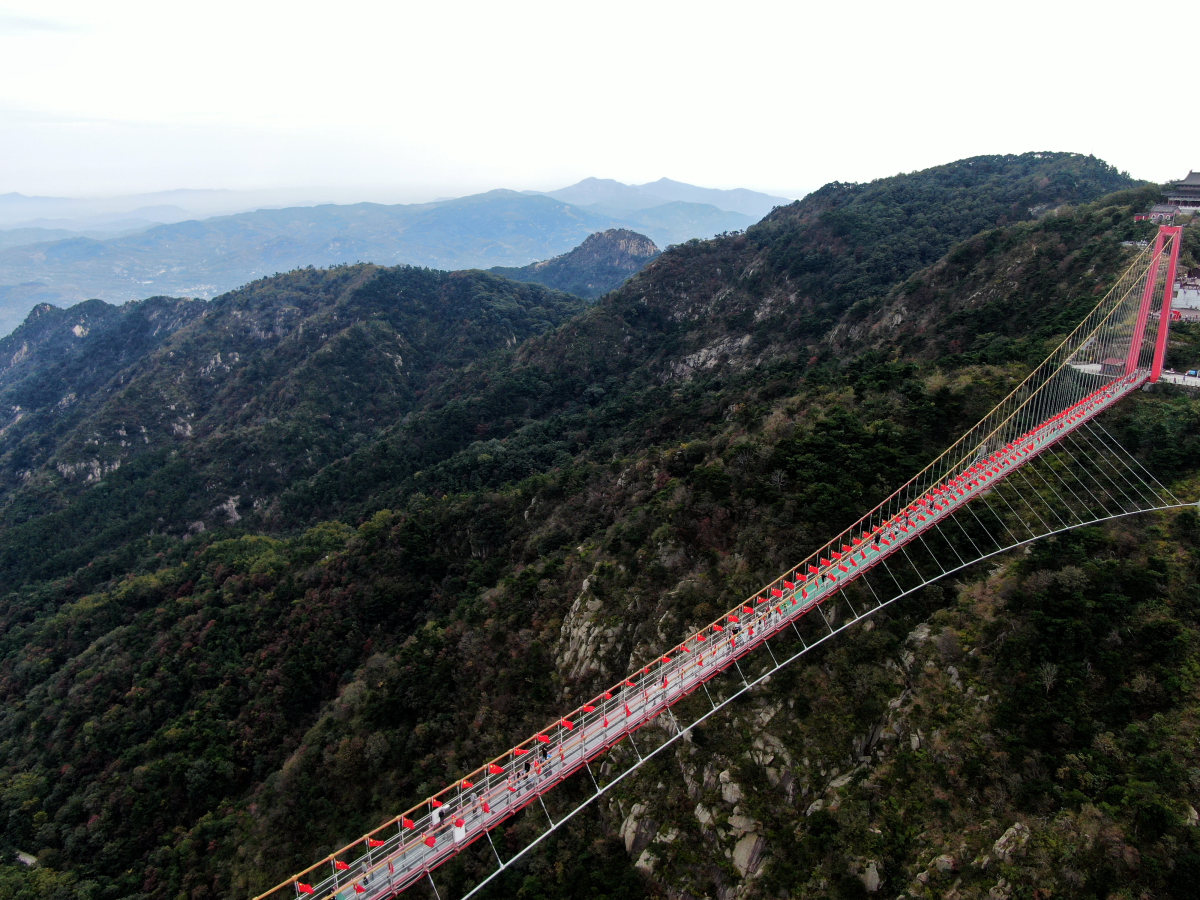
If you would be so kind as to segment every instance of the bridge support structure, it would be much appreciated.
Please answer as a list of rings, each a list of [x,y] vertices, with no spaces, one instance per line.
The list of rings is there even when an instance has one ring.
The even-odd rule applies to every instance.
[[[1161,375],[1169,325],[1172,301],[1182,233],[1182,226],[1159,226],[1153,248],[1132,337],[1126,357],[1125,373],[1130,374],[1139,367],[1147,325],[1151,316],[1154,297],[1156,293],[1164,256],[1166,261],[1166,269],[1153,355],[1150,366],[1149,383],[1156,383]]]

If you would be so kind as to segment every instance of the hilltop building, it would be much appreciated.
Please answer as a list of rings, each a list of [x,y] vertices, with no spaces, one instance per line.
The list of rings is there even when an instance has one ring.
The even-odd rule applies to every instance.
[[[1175,206],[1188,211],[1200,209],[1200,172],[1189,171],[1187,177],[1183,180],[1171,183],[1167,187],[1166,205]]]
[[[1176,281],[1172,303],[1173,309],[1200,310],[1200,269],[1192,269]]]

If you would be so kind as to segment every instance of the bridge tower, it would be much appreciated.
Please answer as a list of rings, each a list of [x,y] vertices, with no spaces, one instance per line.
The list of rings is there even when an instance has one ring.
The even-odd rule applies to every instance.
[[[1161,304],[1159,310],[1159,320],[1149,378],[1150,383],[1156,383],[1161,375],[1169,326],[1172,300],[1182,234],[1182,226],[1161,225],[1157,234],[1149,265],[1149,274],[1146,278],[1132,341],[1129,347],[1125,369],[1126,373],[1132,373],[1137,366],[1158,283],[1158,277],[1165,255],[1166,271]]]

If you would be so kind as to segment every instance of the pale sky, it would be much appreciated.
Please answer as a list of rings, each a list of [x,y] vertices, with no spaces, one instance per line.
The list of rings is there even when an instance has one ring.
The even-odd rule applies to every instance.
[[[830,180],[863,181],[986,153],[1062,150],[1093,154],[1141,179],[1172,180],[1200,167],[1200,113],[1189,107],[1195,68],[1169,40],[1200,22],[1193,0],[1166,0],[1147,8],[1112,1],[812,3],[751,0],[484,2],[446,0],[301,2],[126,0],[0,0],[0,192],[74,196],[195,188],[334,190],[344,200],[421,200],[494,188],[553,189],[592,175],[638,184],[664,176],[708,187],[747,187],[793,198]]]

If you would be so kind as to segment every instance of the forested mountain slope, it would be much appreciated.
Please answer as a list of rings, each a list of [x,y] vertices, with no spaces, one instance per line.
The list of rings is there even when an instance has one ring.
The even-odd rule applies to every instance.
[[[673,249],[609,298],[552,328],[530,323],[510,348],[503,328],[455,346],[454,318],[420,333],[453,286],[472,285],[483,318],[500,295],[523,309],[552,307],[560,295],[459,275],[351,268],[266,281],[163,340],[121,386],[162,367],[191,403],[194,441],[170,444],[159,467],[148,450],[88,485],[52,475],[51,454],[89,445],[83,423],[52,447],[34,480],[61,511],[5,524],[4,543],[23,536],[36,561],[7,557],[29,582],[0,600],[0,803],[5,843],[39,857],[41,868],[0,867],[0,884],[14,896],[248,896],[332,850],[495,753],[757,587],[889,491],[1007,391],[1045,337],[1021,331],[1023,313],[1066,291],[1080,265],[1100,287],[1118,273],[1133,194],[1001,230],[988,241],[1023,259],[1052,232],[1075,257],[1054,278],[1014,283],[973,307],[959,289],[992,281],[992,255],[953,245],[1039,204],[1091,200],[1117,175],[1082,156],[977,160],[864,186],[833,186],[742,234]],[[1165,895],[1200,861],[1186,806],[1198,786],[1180,789],[1195,751],[1196,519],[1183,516],[1120,533],[1096,530],[923,595],[779,679],[566,834],[495,896],[856,896],[875,873],[887,893],[985,895],[1000,882],[1091,895],[1138,884]],[[1200,407],[1164,390],[1129,402],[1112,425],[1172,483],[1196,479],[1185,441],[1200,433]],[[233,476],[267,486],[220,531],[141,537],[137,507],[200,467],[205,477],[159,507],[221,502]],[[982,359],[919,333],[924,295],[952,315],[1001,303],[1010,340]],[[941,217],[949,236],[901,250],[911,231],[900,219],[878,243],[835,232],[826,215],[906,202]],[[445,370],[403,383],[381,362],[366,383],[337,379],[374,346],[385,360],[400,333],[421,353],[451,346]],[[99,542],[77,510],[87,497],[136,538],[73,558],[37,550],[53,531]],[[213,387],[168,355],[226,362],[231,349],[250,371]],[[267,410],[292,439],[220,444],[226,418],[252,432]],[[410,279],[439,288],[410,325],[398,327],[397,296]],[[310,438],[339,406],[360,447]],[[883,339],[861,323],[900,301],[908,308]],[[307,302],[306,326],[273,334],[280,308]],[[341,368],[318,366],[334,334],[350,345]],[[987,214],[958,221],[972,178]],[[19,486],[8,508],[34,511],[33,487]],[[116,424],[119,407],[104,399],[89,422]],[[1174,352],[1194,353],[1199,337],[1183,327]],[[473,861],[441,874],[451,894]],[[277,405],[260,385],[283,385],[294,399]],[[285,304],[251,303],[276,289],[297,295]],[[1034,679],[1044,662],[1059,666],[1050,687]],[[1018,821],[1019,828],[1002,855],[993,844]]]
[[[564,429],[551,440],[542,423],[551,412],[592,418],[613,407],[604,399],[615,390],[627,400],[644,395],[646,406],[614,413],[604,426],[623,432],[625,441],[637,440],[625,424],[640,415],[671,420],[672,391],[698,377],[728,379],[780,367],[794,374],[830,357],[828,338],[839,321],[856,321],[861,310],[882,302],[889,290],[933,262],[961,238],[1060,203],[1089,199],[1129,183],[1104,163],[1072,154],[1027,154],[1022,157],[985,157],[862,185],[832,185],[772,214],[747,232],[674,247],[613,294],[561,328],[522,345],[504,366],[470,366],[423,410],[381,435],[381,439],[289,491],[282,506],[286,518],[363,513],[382,499],[421,487],[406,479],[446,460],[472,433],[503,443],[488,448],[486,465],[471,463],[469,479],[422,483],[426,489],[476,487],[538,472],[560,451],[575,452],[581,429]],[[845,223],[860,222],[870,233],[858,234]],[[945,220],[941,231],[927,223]],[[529,427],[528,438],[515,433]]]
[[[168,301],[185,312],[162,328],[148,329],[166,301],[147,301],[115,311],[96,301],[68,312],[42,311],[0,344],[0,359],[16,361],[0,373],[0,403],[9,416],[0,453],[0,519],[6,533],[0,549],[0,576],[8,583],[68,572],[133,540],[146,541],[236,522],[297,479],[312,473],[409,411],[429,385],[483,354],[549,329],[584,306],[578,298],[476,272],[444,273],[401,267],[354,266],[328,270],[302,270],[256,283],[208,303]],[[110,325],[92,330],[77,324],[88,311],[95,311]]]

